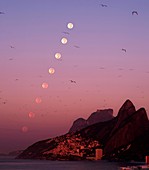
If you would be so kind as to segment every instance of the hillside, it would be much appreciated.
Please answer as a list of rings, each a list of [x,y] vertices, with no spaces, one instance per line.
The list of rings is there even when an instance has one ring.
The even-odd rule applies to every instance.
[[[17,158],[32,159],[38,159],[61,160],[79,160],[86,159],[91,156],[94,157],[96,148],[103,148],[103,159],[122,160],[120,159],[127,160],[144,160],[145,155],[149,154],[149,147],[148,143],[149,139],[149,121],[146,112],[144,108],[140,108],[140,109],[136,111],[135,107],[130,100],[126,100],[126,102],[122,106],[119,111],[116,117],[114,117],[110,120],[93,124],[76,132],[68,133],[64,135],[49,139],[37,142],[27,148],[24,152],[20,154]]]

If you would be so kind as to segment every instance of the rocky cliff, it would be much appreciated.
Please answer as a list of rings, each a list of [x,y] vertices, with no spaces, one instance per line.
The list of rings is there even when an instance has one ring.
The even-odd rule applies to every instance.
[[[116,157],[120,156],[120,153],[123,152],[129,148],[130,149],[132,143],[136,141],[137,139],[143,135],[148,128],[149,127],[149,123],[146,112],[144,108],[142,108],[137,111],[133,112],[133,109],[128,115],[125,119],[121,118],[122,117],[118,115],[116,123],[114,127],[110,133],[109,137],[105,144],[104,151],[106,157]],[[139,147],[136,151],[136,156],[137,154],[137,150],[139,150]],[[145,140],[144,143],[146,142]],[[124,113],[123,111],[122,113]]]
[[[105,109],[103,110],[98,110],[90,115],[87,120],[83,119],[84,118],[79,118],[73,122],[73,124],[69,131],[71,134],[71,132],[75,132],[87,127],[93,124],[100,122],[104,122],[112,119],[113,117],[113,110],[111,109]]]
[[[130,160],[143,160],[148,153],[149,155],[149,147],[148,143],[149,139],[149,121],[146,112],[144,108],[140,108],[137,112],[133,104],[130,100],[127,100],[122,106],[119,111],[116,117],[114,117],[110,120],[93,124],[74,133],[68,133],[62,136],[57,137],[52,139],[49,139],[42,141],[36,143],[27,148],[23,153],[18,156],[18,158],[44,159],[57,160],[80,160],[85,159],[89,156],[95,156],[95,148],[102,148],[104,154],[102,159],[112,159],[117,160],[121,159]],[[80,122],[84,122],[83,118]]]

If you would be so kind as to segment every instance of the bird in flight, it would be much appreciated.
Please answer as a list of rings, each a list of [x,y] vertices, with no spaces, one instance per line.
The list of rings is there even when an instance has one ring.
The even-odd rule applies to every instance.
[[[69,81],[72,83],[76,83],[76,81],[72,80]]]
[[[120,71],[125,69],[121,68],[118,68],[119,71],[120,69]]]
[[[102,8],[103,7],[107,7],[108,6],[104,4],[100,4]]]
[[[13,58],[9,58],[9,60],[13,60]]]
[[[106,68],[103,67],[98,68],[102,70]]]
[[[126,52],[126,49],[122,48],[122,51]]]
[[[6,14],[4,12],[0,11],[0,14]]]
[[[16,48],[14,46],[10,46],[10,48]]]
[[[76,48],[81,48],[79,46],[75,45],[73,46]]]
[[[138,12],[136,11],[132,11],[132,15],[136,14],[137,16],[138,14]]]
[[[69,35],[69,32],[64,32],[66,31],[62,32],[63,33]]]
[[[129,71],[133,71],[135,69],[131,68],[130,67]]]

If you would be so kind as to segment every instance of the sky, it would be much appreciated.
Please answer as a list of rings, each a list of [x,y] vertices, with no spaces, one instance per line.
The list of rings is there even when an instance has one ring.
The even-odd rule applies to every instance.
[[[149,45],[149,9],[149,0],[47,0],[0,0],[0,153],[6,153],[16,150],[24,149],[35,142],[60,135],[65,134],[70,128],[74,120],[80,117],[87,119],[90,115],[98,109],[102,109],[113,108],[115,117],[122,105],[127,99],[131,100],[137,109],[144,107],[148,113],[149,109]],[[67,38],[67,43],[63,44],[62,38]],[[68,28],[68,23],[74,24],[72,28]],[[54,56],[56,53],[60,53],[60,58]],[[48,70],[53,67],[53,72]]]

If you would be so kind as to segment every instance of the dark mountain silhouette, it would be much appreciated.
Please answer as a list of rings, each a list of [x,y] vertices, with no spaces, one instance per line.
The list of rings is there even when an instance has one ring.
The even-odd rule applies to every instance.
[[[148,143],[149,139],[149,121],[146,112],[144,108],[140,108],[137,112],[133,104],[130,100],[127,100],[122,106],[119,111],[116,117],[114,117],[110,120],[93,124],[74,133],[68,133],[62,136],[54,138],[41,141],[34,144],[27,148],[24,152],[20,154],[17,158],[34,159],[39,159],[62,160],[78,160],[87,159],[87,155],[93,156],[96,148],[103,148],[103,159],[118,160],[134,160],[141,161],[145,159],[145,155],[149,155],[149,147]],[[83,119],[78,120],[83,124],[86,121]],[[91,117],[93,118],[94,113]]]
[[[15,157],[22,153],[24,151],[22,150],[16,150],[18,151],[13,151],[8,153],[8,156],[15,156]]]
[[[87,121],[86,120],[82,118],[78,118],[78,119],[74,121],[72,126],[69,131],[71,134],[71,132],[75,132],[80,130],[86,127],[87,127]]]
[[[114,151],[114,156],[119,155],[120,155],[120,152],[124,152],[124,150],[126,150],[131,147],[131,143],[133,142],[139,137],[144,134],[144,133],[148,128],[149,123],[145,109],[142,108],[137,111],[133,113],[132,114],[132,115],[128,117],[124,120],[121,123],[118,118],[118,120],[116,123],[116,125],[113,130],[110,134],[108,140],[105,144],[104,151],[107,156],[107,157],[111,157],[113,154]],[[117,123],[119,120],[120,125],[117,127]],[[136,149],[139,150],[139,148]],[[136,153],[137,155],[137,150]]]
[[[87,120],[83,119],[84,118],[79,118],[73,122],[73,124],[69,131],[71,134],[71,132],[75,132],[80,130],[91,125],[99,122],[103,122],[109,120],[113,118],[113,110],[111,109],[105,109],[103,110],[98,110],[90,115]]]

